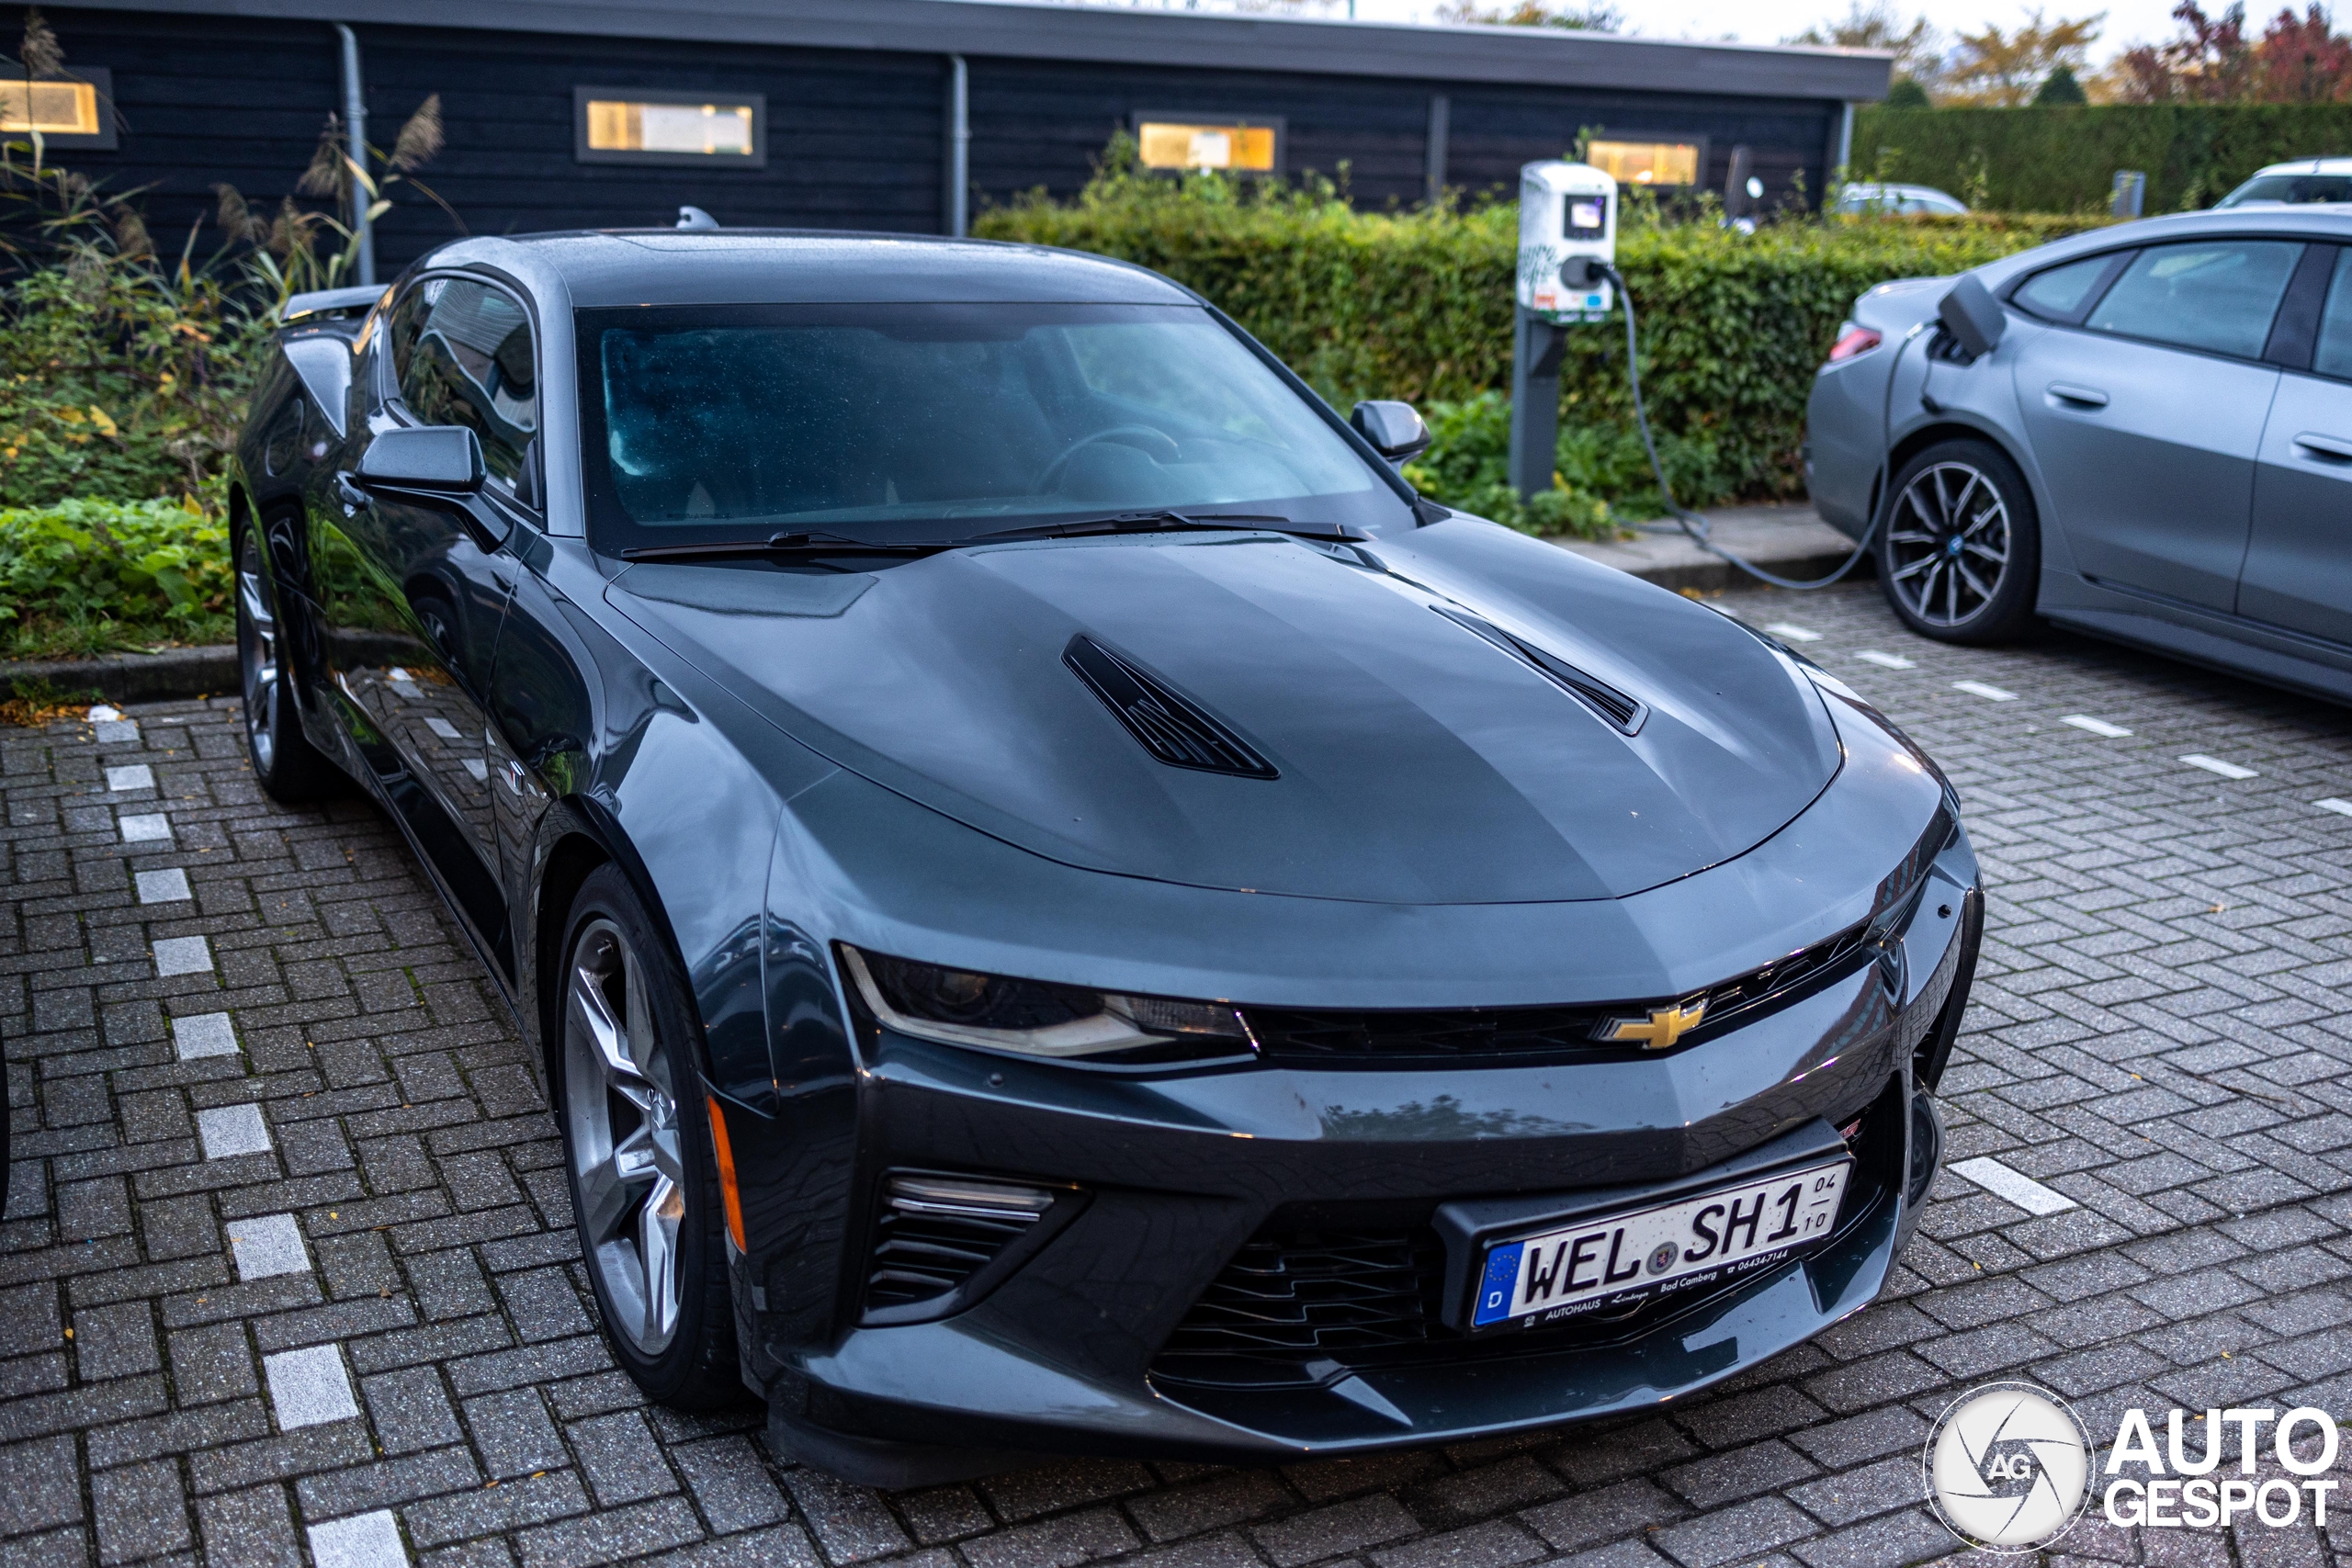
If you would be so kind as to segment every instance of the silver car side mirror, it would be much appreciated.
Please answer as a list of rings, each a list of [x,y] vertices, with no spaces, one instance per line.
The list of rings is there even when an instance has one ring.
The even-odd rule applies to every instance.
[[[1350,423],[1383,457],[1400,465],[1428,449],[1433,439],[1423,420],[1411,404],[1396,400],[1377,400],[1357,402],[1351,415]]]

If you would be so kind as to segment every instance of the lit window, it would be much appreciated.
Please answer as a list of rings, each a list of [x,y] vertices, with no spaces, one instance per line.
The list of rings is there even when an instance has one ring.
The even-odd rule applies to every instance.
[[[1596,140],[1589,143],[1586,162],[1614,177],[1621,185],[1693,186],[1699,183],[1702,149],[1699,144],[1685,142],[1639,142]]]
[[[1137,115],[1136,127],[1141,164],[1148,169],[1177,171],[1199,169],[1257,175],[1279,173],[1282,120],[1219,121],[1204,117]]]
[[[102,70],[77,71],[72,78],[28,81],[21,77],[0,79],[0,136],[21,137],[35,133],[62,146],[111,148],[117,145],[108,73]]]
[[[576,151],[579,161],[765,166],[764,101],[761,95],[708,96],[634,89],[577,88],[576,98]]]

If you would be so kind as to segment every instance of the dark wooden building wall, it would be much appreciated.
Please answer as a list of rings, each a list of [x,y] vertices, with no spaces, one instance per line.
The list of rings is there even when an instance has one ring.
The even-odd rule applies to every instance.
[[[1708,187],[1722,191],[1734,145],[1749,145],[1752,165],[1776,200],[1792,190],[1800,171],[1808,195],[1818,197],[1837,110],[1829,105],[1804,101],[1497,86],[1444,83],[1073,65],[1057,62],[975,60],[971,63],[972,180],[983,198],[1001,200],[1038,186],[1063,197],[1081,187],[1110,136],[1142,111],[1198,111],[1286,120],[1286,168],[1339,177],[1345,164],[1348,192],[1360,208],[1411,205],[1424,198],[1430,100],[1441,93],[1451,100],[1446,182],[1476,197],[1498,191],[1515,198],[1519,169],[1525,162],[1566,156],[1585,128],[1632,140],[1696,135],[1708,143]]]
[[[387,276],[424,250],[461,231],[493,233],[570,228],[668,224],[684,202],[703,207],[727,223],[936,231],[940,225],[946,68],[941,56],[866,51],[725,48],[636,40],[358,27],[372,143],[389,149],[401,124],[430,94],[441,95],[447,147],[417,177],[456,209],[457,220],[414,191],[392,189],[395,208],[378,223],[379,270]],[[142,186],[152,230],[176,237],[212,206],[211,184],[224,179],[268,207],[292,190],[340,94],[336,39],[324,25],[82,11],[51,12],[69,62],[110,67],[125,127],[118,152],[74,152],[65,160],[119,189]],[[764,170],[579,164],[574,157],[574,85],[763,92],[768,107],[768,162]]]
[[[441,95],[447,146],[420,177],[456,209],[457,221],[413,191],[401,191],[377,231],[379,268],[385,276],[453,233],[667,224],[682,202],[704,207],[726,223],[935,231],[940,228],[947,62],[935,54],[775,48],[367,26],[359,28],[373,141],[385,147],[428,94]],[[1005,200],[1039,186],[1062,197],[1080,188],[1110,137],[1141,109],[1284,118],[1288,170],[1345,175],[1353,200],[1374,209],[1422,199],[1430,97],[1452,100],[1448,182],[1475,195],[1513,190],[1521,163],[1564,154],[1585,127],[1627,137],[1700,134],[1708,140],[1708,185],[1720,190],[1733,146],[1745,143],[1777,197],[1801,171],[1809,192],[1819,194],[1835,107],[1807,102],[977,58],[970,59],[971,180],[978,201]],[[124,127],[118,152],[74,152],[65,160],[119,188],[143,186],[151,229],[175,248],[225,180],[266,208],[291,191],[339,95],[335,36],[322,24],[62,9],[50,13],[72,63],[111,68]],[[573,154],[572,89],[579,85],[762,92],[767,100],[768,164],[763,170],[578,164]]]

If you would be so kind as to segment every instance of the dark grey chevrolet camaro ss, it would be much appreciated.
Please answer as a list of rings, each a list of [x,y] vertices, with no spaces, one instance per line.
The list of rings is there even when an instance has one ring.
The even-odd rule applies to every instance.
[[[761,1393],[777,1446],[853,1478],[907,1484],[1074,1450],[1263,1461],[1465,1438],[1650,1406],[1754,1365],[1871,1302],[1911,1232],[1941,1150],[1932,1093],[1964,1007],[1982,919],[1975,864],[1948,784],[1918,749],[1838,682],[1722,614],[1414,495],[1393,464],[1427,437],[1402,404],[1338,414],[1198,296],[1141,268],[1033,248],[868,236],[659,231],[463,241],[433,253],[386,291],[300,301],[238,452],[233,517],[248,733],[261,782],[288,801],[356,782],[402,827],[534,1044],[562,1125],[580,1244],[616,1357],[652,1398],[689,1407]]]

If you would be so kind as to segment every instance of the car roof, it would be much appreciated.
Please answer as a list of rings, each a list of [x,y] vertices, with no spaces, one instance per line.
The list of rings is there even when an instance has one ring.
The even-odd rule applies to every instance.
[[[919,235],[752,229],[706,231],[650,229],[639,231],[580,231],[456,241],[429,254],[424,262],[435,266],[483,265],[525,277],[555,276],[576,308],[681,304],[918,302],[1069,302],[1192,305],[1198,298],[1162,276],[1132,264],[1049,247]]]
[[[2352,156],[2316,156],[2267,165],[2257,170],[2252,177],[2299,174],[2352,175]]]
[[[2342,204],[2261,204],[2169,215],[2110,224],[1988,263],[1973,270],[1990,288],[1996,288],[2018,276],[2098,252],[2174,241],[2232,234],[2256,234],[2290,240],[2352,241],[2352,206]]]

